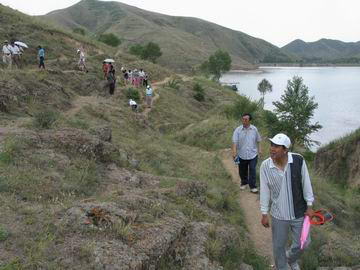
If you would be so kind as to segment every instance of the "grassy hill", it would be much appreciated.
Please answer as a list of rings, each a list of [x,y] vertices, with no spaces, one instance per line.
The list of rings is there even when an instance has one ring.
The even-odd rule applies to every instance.
[[[94,0],[84,0],[66,9],[54,11],[43,17],[69,29],[80,27],[86,29],[89,35],[98,35],[104,33],[114,33],[123,39],[122,49],[137,43],[145,43],[151,41],[158,43],[163,51],[163,55],[159,60],[159,64],[178,70],[189,71],[195,66],[200,64],[219,48],[230,52],[233,62],[233,68],[253,68],[256,63],[263,61],[266,57],[270,57],[274,60],[285,62],[289,62],[289,57],[275,46],[263,40],[252,37],[244,33],[236,31],[196,18],[169,16],[144,10],[117,2],[105,2]]]
[[[20,39],[29,43],[32,47],[23,55],[29,60],[21,70],[0,70],[0,198],[1,205],[0,226],[0,269],[115,269],[119,266],[130,269],[240,269],[248,264],[257,269],[268,269],[268,261],[257,254],[245,224],[243,212],[238,203],[238,188],[222,165],[220,150],[228,147],[233,129],[238,125],[239,114],[246,111],[253,113],[262,135],[267,135],[263,112],[257,104],[216,83],[200,77],[186,77],[122,53],[117,56],[124,65],[132,68],[141,66],[151,73],[151,81],[159,96],[150,112],[144,109],[144,88],[138,89],[140,110],[136,113],[129,109],[127,91],[132,87],[123,85],[119,76],[115,96],[109,97],[103,87],[101,64],[103,58],[117,52],[88,38],[58,30],[0,5],[1,18],[5,17],[12,24],[1,33],[6,37]],[[335,222],[315,229],[312,248],[304,257],[302,269],[315,269],[319,266],[353,266],[359,264],[359,241],[353,241],[359,234],[359,191],[337,186],[323,177],[312,174],[317,207],[325,207],[337,215]],[[74,47],[81,43],[86,45],[90,73],[83,73],[74,68],[77,59],[73,54]],[[49,55],[47,71],[39,71],[35,65],[36,52],[31,49],[38,43],[45,44]],[[194,99],[196,84],[203,89],[204,101]],[[22,28],[33,29],[34,35]],[[268,143],[264,140],[264,150]]]
[[[252,248],[238,203],[236,187],[216,154],[183,144],[172,138],[172,134],[192,123],[206,119],[209,115],[221,112],[223,103],[228,103],[237,96],[232,90],[224,90],[217,84],[206,85],[204,102],[194,99],[194,83],[204,84],[203,80],[177,77],[170,71],[125,54],[117,56],[127,68],[141,67],[150,72],[151,83],[160,82],[167,76],[171,81],[155,86],[160,97],[152,111],[144,114],[144,88],[139,89],[139,113],[134,113],[129,107],[127,93],[130,87],[124,85],[119,76],[115,97],[108,97],[104,88],[101,67],[102,59],[115,53],[110,48],[89,39],[56,29],[0,5],[1,19],[6,19],[9,25],[0,33],[9,39],[19,39],[28,43],[31,47],[23,53],[26,60],[22,69],[0,69],[0,198],[2,209],[0,220],[0,269],[85,269],[114,268],[120,265],[132,269],[198,269],[205,261],[207,269],[218,269],[221,265],[226,269],[234,269],[244,262],[260,269],[265,269],[265,260]],[[88,56],[89,74],[76,70],[76,47],[84,43]],[[33,47],[43,43],[47,53],[45,72],[36,68],[36,51]]]
[[[316,158],[315,162],[316,168],[320,173],[330,178],[338,183],[342,185],[353,187],[360,187],[359,153],[360,149],[360,128],[352,133],[339,139],[332,142],[325,146],[320,148],[317,152]]]
[[[292,54],[300,58],[305,62],[322,63],[355,63],[353,64],[360,63],[360,42],[344,42],[337,40],[325,39],[321,39],[315,42],[305,42],[301,40],[297,39],[288,44],[281,48],[282,51],[286,53]]]

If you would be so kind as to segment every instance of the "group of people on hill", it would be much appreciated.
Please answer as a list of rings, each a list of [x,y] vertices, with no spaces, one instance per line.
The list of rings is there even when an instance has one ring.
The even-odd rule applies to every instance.
[[[139,70],[137,69],[132,70],[122,67],[121,70],[123,74],[123,77],[125,84],[130,84],[137,88],[143,86],[145,86],[145,88],[148,84],[148,73],[146,72],[141,68]]]
[[[294,153],[290,153],[291,141],[287,135],[280,133],[269,139],[270,147],[270,157],[262,162],[260,169],[260,196],[261,224],[266,228],[271,226],[273,247],[273,253],[276,269],[281,270],[288,270],[290,265],[291,270],[300,270],[298,259],[310,242],[310,233],[302,246],[301,241],[302,227],[304,222],[305,216],[314,217],[314,212],[312,206],[314,198],[311,182],[306,164],[304,159],[301,155]],[[256,185],[256,167],[258,159],[258,155],[262,155],[260,144],[261,137],[256,127],[251,124],[252,116],[248,112],[242,115],[242,124],[234,130],[232,140],[232,154],[234,161],[238,166],[239,174],[241,181],[240,189],[245,190],[249,184],[251,194],[259,192]],[[286,248],[290,231],[291,233],[292,243],[289,249]],[[271,225],[269,216],[271,216]]]
[[[21,68],[22,64],[21,63],[21,58],[24,51],[23,46],[19,45],[13,40],[9,43],[9,41],[5,39],[2,49],[2,60],[5,65],[10,69],[11,69],[14,63],[17,68]],[[76,51],[79,56],[78,66],[79,70],[83,71],[88,72],[85,62],[85,51],[83,45]],[[45,69],[45,50],[40,44],[37,48],[38,65],[39,69]],[[22,44],[21,42],[17,42],[20,44]]]
[[[7,65],[8,69],[12,69],[13,64],[15,64],[16,68],[20,69],[22,66],[22,55],[24,52],[23,46],[19,45],[13,40],[12,40],[9,45],[9,40],[5,40],[2,49],[2,60],[5,65]],[[39,45],[37,49],[38,49],[38,54],[37,54],[39,62],[39,66],[40,70],[41,68],[45,69],[45,50]]]
[[[145,95],[145,101],[147,108],[151,108],[152,104],[153,90],[151,86],[149,85],[146,86]],[[131,99],[129,101],[129,105],[130,105],[133,111],[137,111],[138,107],[138,106],[135,100]]]
[[[141,68],[132,70],[122,67],[121,70],[125,86],[129,84],[137,88],[142,87],[146,87],[146,93],[145,91],[146,101],[146,106],[151,107],[152,102],[153,90],[148,81],[149,77],[148,73]],[[3,63],[11,69],[14,62],[17,68],[21,68],[21,56],[25,50],[21,46],[17,45],[13,39],[10,43],[6,39],[2,48],[3,59]],[[108,62],[104,61],[102,69],[104,74],[104,77],[107,81],[107,85],[109,88],[109,94],[114,95],[116,84],[116,79],[115,68],[112,62]],[[77,54],[79,55],[78,68],[82,71],[88,72],[85,60],[86,60],[84,47],[80,46],[77,50]],[[38,65],[39,69],[45,69],[45,50],[40,44],[37,48],[37,54],[39,63]],[[136,101],[131,99],[129,102],[130,105],[133,110],[137,110],[137,105]]]
[[[13,39],[10,43],[10,45],[8,40],[5,40],[2,49],[3,59],[3,63],[8,66],[9,69],[13,68],[12,67],[13,62],[17,68],[21,68],[21,57],[24,51],[22,47],[16,44],[14,40]]]
[[[145,101],[148,108],[151,108],[153,94],[153,90],[148,81],[148,74],[142,69],[136,70],[138,69],[130,70],[126,70],[123,66],[121,69],[123,75],[124,85],[130,84],[137,88],[145,85]],[[116,84],[116,74],[115,76],[116,71],[114,66],[112,62],[103,61],[102,69],[104,76],[104,78],[107,82],[106,86],[109,87],[109,94],[114,95]],[[134,99],[130,99],[129,104],[133,111],[137,111],[138,105]]]

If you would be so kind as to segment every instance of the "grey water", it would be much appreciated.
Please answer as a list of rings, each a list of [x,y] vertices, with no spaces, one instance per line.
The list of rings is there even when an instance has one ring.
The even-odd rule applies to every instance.
[[[303,83],[308,87],[310,96],[314,96],[318,106],[314,113],[313,122],[318,122],[324,127],[317,132],[312,134],[311,138],[321,143],[321,146],[350,133],[360,127],[360,67],[260,67],[258,70],[242,72],[243,71],[234,71],[224,74],[221,78],[219,82],[229,84],[236,84],[239,94],[247,96],[253,100],[259,100],[261,96],[257,89],[258,83],[265,78],[273,85],[273,92],[265,94],[265,109],[272,110],[275,108],[271,102],[279,100],[286,88],[287,82],[295,75],[303,78]],[[316,146],[311,150],[316,150]]]

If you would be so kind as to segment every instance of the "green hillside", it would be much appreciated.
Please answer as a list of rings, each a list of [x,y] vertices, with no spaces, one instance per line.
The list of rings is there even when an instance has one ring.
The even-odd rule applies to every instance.
[[[222,111],[222,104],[231,102],[237,95],[232,90],[225,90],[217,84],[206,85],[203,102],[195,101],[193,86],[196,82],[205,86],[204,79],[182,78],[161,67],[122,53],[117,53],[116,61],[130,68],[142,67],[150,73],[150,80],[160,97],[151,111],[144,109],[144,88],[139,89],[139,113],[129,109],[127,91],[132,87],[124,85],[119,75],[115,96],[109,97],[105,88],[101,68],[102,60],[115,54],[110,48],[86,38],[53,28],[0,5],[0,14],[9,24],[1,33],[5,38],[22,40],[31,47],[24,52],[22,69],[0,69],[0,197],[2,213],[0,217],[0,269],[97,269],[123,267],[130,269],[196,269],[205,260],[209,269],[217,269],[222,265],[226,269],[238,268],[243,262],[265,270],[265,259],[257,254],[248,237],[241,210],[238,205],[236,187],[216,154],[183,144],[172,138],[173,132]],[[82,43],[88,53],[87,62],[90,71],[86,73],[76,70],[77,57],[74,51]],[[37,70],[35,47],[38,43],[44,46],[48,56],[45,60],[46,70]],[[201,250],[195,257],[193,250]]]
[[[205,269],[210,270],[227,269],[269,269],[269,261],[256,250],[244,217],[244,209],[240,209],[238,183],[234,182],[222,163],[223,150],[229,147],[233,129],[239,124],[239,115],[245,111],[254,113],[254,123],[265,138],[267,134],[264,112],[258,104],[217,83],[201,77],[188,77],[107,47],[91,39],[57,29],[0,5],[0,19],[4,18],[10,23],[0,30],[2,35],[9,39],[20,39],[31,46],[24,54],[24,65],[22,69],[0,69],[0,270],[37,269]],[[311,172],[316,196],[316,208],[325,207],[337,215],[334,222],[314,229],[312,248],[306,253],[301,265],[304,270],[314,269],[318,267],[353,266],[359,265],[359,242],[354,240],[359,234],[359,194],[357,190],[339,186]],[[120,64],[133,69],[142,67],[150,73],[150,80],[157,96],[151,109],[145,108],[144,88],[135,89],[123,82],[119,73],[114,97],[108,95],[104,84],[101,63],[104,57],[115,57],[117,68]],[[77,57],[74,51],[82,43],[88,53],[89,73],[79,71],[76,67]],[[47,70],[37,70],[35,46],[43,43],[48,55],[45,61]],[[130,90],[139,92],[139,109],[136,113],[128,107],[128,94]],[[194,97],[199,86],[203,89],[204,100],[200,101]],[[268,142],[263,140],[263,149],[267,148]],[[310,169],[312,164],[308,153]]]
[[[325,39],[321,39],[315,42],[305,42],[301,40],[297,39],[288,44],[280,49],[285,53],[292,54],[300,58],[303,62],[318,63],[330,63],[339,64],[343,63],[354,64],[360,64],[360,42],[344,42],[337,40]]]
[[[54,11],[43,17],[69,29],[81,27],[87,30],[89,35],[98,35],[104,33],[114,33],[123,39],[122,49],[137,43],[144,43],[153,41],[159,44],[163,52],[163,56],[159,59],[159,63],[173,69],[187,71],[200,64],[219,48],[228,51],[231,55],[233,62],[233,68],[254,68],[254,65],[266,59],[279,62],[290,62],[289,57],[278,48],[263,40],[252,37],[244,33],[236,31],[196,18],[169,16],[144,10],[117,2],[105,2],[94,0],[84,0],[66,9]]]

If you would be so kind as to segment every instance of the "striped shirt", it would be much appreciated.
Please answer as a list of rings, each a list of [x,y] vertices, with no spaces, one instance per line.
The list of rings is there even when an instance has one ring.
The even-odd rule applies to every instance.
[[[262,214],[267,214],[270,208],[270,214],[277,219],[282,220],[291,220],[295,219],[295,216],[293,202],[291,180],[291,172],[290,163],[293,163],[293,158],[291,153],[288,153],[288,162],[283,171],[276,166],[271,158],[269,158],[262,162],[260,169],[260,205]],[[314,198],[310,179],[307,167],[304,160],[301,170],[303,192],[303,196],[308,206],[312,205]]]
[[[258,150],[257,143],[261,141],[261,138],[259,133],[256,127],[252,125],[251,125],[247,128],[246,128],[242,125],[235,129],[232,139],[233,143],[237,145],[237,153],[241,159],[246,160],[250,160],[254,158],[258,155]]]

